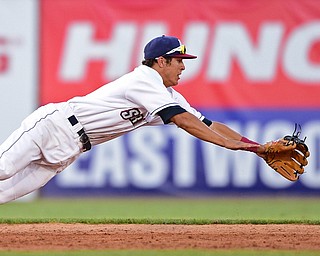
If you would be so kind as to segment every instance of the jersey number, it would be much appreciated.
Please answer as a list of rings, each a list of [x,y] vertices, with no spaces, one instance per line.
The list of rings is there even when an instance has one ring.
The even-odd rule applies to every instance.
[[[137,123],[138,122],[143,119],[143,116],[139,109],[135,108],[127,110],[121,112],[120,115],[124,120],[129,120],[133,125]]]

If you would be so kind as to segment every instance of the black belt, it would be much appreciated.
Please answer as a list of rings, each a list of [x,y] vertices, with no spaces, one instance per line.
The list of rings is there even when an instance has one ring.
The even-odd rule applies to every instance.
[[[82,143],[84,151],[89,151],[91,149],[91,145],[89,137],[88,137],[83,128],[77,132],[80,138],[80,142]],[[76,124],[80,122],[77,119],[74,115],[73,115],[68,118],[68,119],[72,126],[76,125]]]

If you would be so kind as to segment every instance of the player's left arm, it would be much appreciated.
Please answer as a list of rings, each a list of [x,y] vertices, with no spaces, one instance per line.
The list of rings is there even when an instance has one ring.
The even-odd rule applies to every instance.
[[[223,136],[230,139],[239,140],[245,141],[246,139],[246,138],[226,125],[222,123],[214,121],[211,121],[211,123],[209,126],[211,129]],[[253,142],[252,140],[251,142]],[[255,141],[254,143],[256,143]]]
[[[261,145],[250,142],[245,141],[241,141],[238,137],[234,138],[231,136],[227,137],[223,135],[212,129],[198,118],[194,115],[186,111],[182,108],[178,106],[174,108],[168,108],[160,112],[159,114],[165,123],[173,122],[179,127],[183,129],[190,134],[202,140],[224,147],[228,149],[237,150],[243,150],[255,152],[263,150]],[[231,133],[231,128],[229,132]],[[227,132],[227,128],[225,131]],[[232,136],[236,137],[235,135]]]
[[[222,136],[226,137],[226,138],[240,141],[248,143],[253,144],[259,145],[259,147],[255,148],[254,147],[248,150],[258,154],[260,157],[261,155],[259,154],[263,153],[263,150],[265,150],[265,146],[256,142],[251,140],[232,129],[228,126],[222,123],[214,121],[211,121],[205,118],[204,121],[209,127],[211,129],[216,132]]]
[[[175,99],[179,102],[180,106],[197,117],[203,122],[211,129],[222,136],[228,139],[231,139],[250,143],[259,144],[249,139],[248,139],[237,132],[233,130],[225,124],[210,120],[204,117],[199,111],[192,107],[184,97],[178,92],[173,89],[172,89]]]

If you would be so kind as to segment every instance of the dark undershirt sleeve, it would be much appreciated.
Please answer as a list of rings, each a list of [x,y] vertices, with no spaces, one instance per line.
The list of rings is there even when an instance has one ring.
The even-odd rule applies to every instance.
[[[170,123],[170,119],[174,116],[181,113],[187,112],[185,109],[180,106],[176,105],[178,106],[171,106],[166,108],[162,110],[157,113],[161,118],[164,123],[165,124],[166,124]],[[204,123],[208,126],[210,126],[212,123],[212,121],[206,118],[205,118],[201,121]]]
[[[175,106],[171,106],[164,109],[163,109],[157,113],[161,118],[164,123],[165,124],[166,124],[170,123],[170,119],[174,116],[181,113],[188,112],[185,109],[177,105]]]

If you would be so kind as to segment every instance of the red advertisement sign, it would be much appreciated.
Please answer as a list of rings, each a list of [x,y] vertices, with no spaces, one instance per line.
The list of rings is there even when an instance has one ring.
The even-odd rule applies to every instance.
[[[264,1],[213,0],[209,1],[188,0],[165,1],[93,0],[88,1],[42,0],[41,5],[41,75],[40,100],[41,104],[66,100],[74,96],[83,95],[128,72],[141,63],[144,45],[152,38],[164,34],[178,36],[187,47],[187,51],[198,56],[197,60],[185,60],[186,69],[177,90],[181,91],[192,105],[199,107],[220,108],[316,108],[320,106],[320,6],[318,1],[310,0],[295,0],[289,1],[269,0],[267,6]]]

